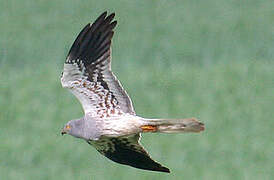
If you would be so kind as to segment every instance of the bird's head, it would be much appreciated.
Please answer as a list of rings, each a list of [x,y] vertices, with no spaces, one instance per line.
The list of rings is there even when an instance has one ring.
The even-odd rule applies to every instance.
[[[80,119],[75,119],[77,120],[72,120],[67,123],[64,127],[61,132],[62,135],[67,134],[71,135],[75,137],[79,137],[78,138],[82,137],[83,129],[83,121]]]
[[[70,134],[70,133],[72,130],[72,124],[71,126],[68,122],[64,127],[61,132],[62,135],[66,134]]]

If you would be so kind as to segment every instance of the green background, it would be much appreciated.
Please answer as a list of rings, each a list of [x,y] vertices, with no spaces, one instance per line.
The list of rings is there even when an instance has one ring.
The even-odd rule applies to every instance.
[[[274,4],[272,0],[257,1],[225,0],[144,0],[136,1],[116,0],[106,1],[84,0],[61,0],[57,1],[35,0],[0,0],[0,159],[0,179],[126,179],[252,179],[269,179],[274,176],[274,122],[273,117],[274,99]],[[60,135],[60,130],[67,121],[83,116],[80,104],[73,95],[61,87],[60,77],[66,55],[72,43],[82,27],[96,19],[105,10],[116,13],[116,18],[118,22],[112,44],[113,70],[131,97],[138,115],[151,118],[156,117],[176,118],[196,117],[206,124],[206,130],[198,134],[144,134],[142,142],[153,158],[170,168],[171,174],[143,171],[111,162],[82,140]]]

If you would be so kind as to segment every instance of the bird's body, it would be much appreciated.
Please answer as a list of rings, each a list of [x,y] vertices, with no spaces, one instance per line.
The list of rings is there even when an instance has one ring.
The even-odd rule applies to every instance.
[[[69,89],[78,99],[81,103],[85,113],[84,117],[79,119],[69,121],[63,129],[62,134],[69,134],[75,137],[83,139],[93,146],[102,154],[115,162],[147,170],[169,172],[169,169],[152,160],[148,154],[139,143],[140,137],[140,133],[149,132],[161,132],[165,133],[188,132],[199,132],[204,130],[204,125],[194,118],[172,120],[174,119],[148,119],[137,116],[135,112],[130,99],[126,92],[122,87],[120,83],[111,71],[111,51],[110,47],[113,34],[113,30],[117,23],[116,21],[112,21],[115,15],[113,14],[107,16],[106,12],[99,16],[92,25],[88,24],[80,33],[73,44],[70,50],[64,65],[64,70],[61,79],[62,86]]]
[[[80,124],[84,126],[81,127],[81,134],[80,138],[87,140],[99,140],[101,136],[102,137],[117,137],[129,135],[133,133],[139,133],[143,130],[140,128],[142,123],[141,118],[130,115],[126,115],[119,117],[114,117],[104,118],[103,122],[102,119],[93,117],[88,114],[86,114],[83,118],[75,120],[72,120],[72,122],[80,122]]]

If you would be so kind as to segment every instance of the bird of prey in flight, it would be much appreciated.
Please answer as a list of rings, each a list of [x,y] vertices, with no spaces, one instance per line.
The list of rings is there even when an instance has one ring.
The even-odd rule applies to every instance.
[[[74,42],[68,54],[64,64],[64,68],[61,79],[62,86],[69,89],[79,100],[84,110],[84,117],[69,121],[62,130],[61,134],[68,134],[84,140],[95,148],[103,155],[115,162],[126,165],[145,170],[165,172],[170,173],[169,169],[154,161],[140,143],[141,133],[151,132],[154,133],[170,133],[199,132],[204,130],[204,124],[194,118],[182,119],[150,119],[137,116],[134,110],[131,100],[126,92],[122,87],[120,83],[111,70],[111,42],[117,21],[113,21],[115,14],[113,13],[107,16],[107,12],[104,12],[97,18],[93,24],[87,24],[82,30]]]

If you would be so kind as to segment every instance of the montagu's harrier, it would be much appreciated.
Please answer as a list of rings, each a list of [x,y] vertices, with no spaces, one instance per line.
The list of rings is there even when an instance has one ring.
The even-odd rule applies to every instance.
[[[171,133],[196,132],[204,131],[204,124],[198,121],[194,118],[184,119],[148,119],[137,116],[135,112],[129,97],[111,70],[111,41],[117,21],[113,21],[115,14],[111,13],[108,17],[106,11],[97,18],[93,24],[87,24],[80,33],[74,42],[68,54],[61,79],[62,86],[69,89],[78,99],[81,103],[85,114],[82,118],[69,121],[62,130],[62,134],[69,134],[75,137],[83,139],[88,143],[94,147],[103,155],[115,162],[146,170],[166,172],[170,172],[169,169],[154,161],[140,144],[140,133],[149,132]]]

